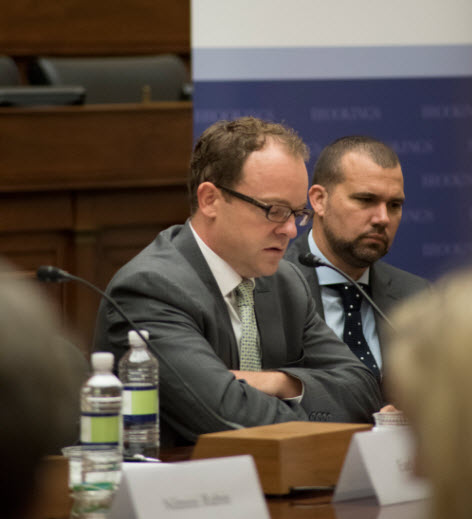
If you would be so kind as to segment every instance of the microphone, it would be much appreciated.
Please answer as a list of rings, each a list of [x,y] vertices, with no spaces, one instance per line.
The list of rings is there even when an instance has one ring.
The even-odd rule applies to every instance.
[[[57,267],[49,265],[50,266],[40,266],[37,270],[37,279],[43,282],[58,282],[75,281],[83,284],[104,297],[139,336],[151,351],[153,350],[149,341],[141,332],[138,327],[123,311],[115,300],[111,296],[83,278],[71,274]],[[159,356],[158,360],[164,364],[179,380],[182,385],[197,402],[219,423],[231,429],[240,429],[244,428],[242,425],[229,421],[218,415],[194,390],[182,377],[178,371],[163,357]]]
[[[386,315],[382,312],[378,306],[361,286],[358,282],[338,268],[324,261],[321,258],[309,252],[300,254],[298,258],[301,264],[308,267],[312,267],[316,268],[321,266],[330,268],[334,270],[340,274],[355,286],[372,307],[393,330],[396,331],[393,325]]]
[[[49,265],[50,266],[40,266],[37,270],[37,279],[43,282],[59,282],[76,281],[85,285],[97,292],[109,302],[120,315],[121,317],[125,319],[134,331],[136,331],[139,336],[149,348],[151,348],[148,339],[144,337],[144,336],[133,321],[124,313],[114,299],[94,285],[82,278],[73,275],[57,267]]]
[[[40,281],[45,282],[60,282],[67,281],[72,279],[67,272],[56,267],[50,266],[40,266],[37,270],[37,277]]]

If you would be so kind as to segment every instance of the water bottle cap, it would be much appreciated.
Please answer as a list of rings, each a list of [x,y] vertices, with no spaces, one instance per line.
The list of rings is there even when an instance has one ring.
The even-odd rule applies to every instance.
[[[94,371],[100,370],[101,371],[111,371],[113,367],[114,359],[114,355],[109,352],[96,352],[91,354],[91,361],[92,367]]]
[[[130,346],[141,346],[145,345],[144,341],[142,339],[135,330],[130,330],[128,333],[128,342]],[[149,332],[146,330],[140,330],[140,333],[147,339],[149,339]]]

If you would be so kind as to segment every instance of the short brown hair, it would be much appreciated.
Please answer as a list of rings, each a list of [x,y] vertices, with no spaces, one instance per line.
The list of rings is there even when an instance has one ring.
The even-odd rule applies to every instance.
[[[396,167],[399,163],[399,158],[395,151],[383,142],[368,136],[353,135],[340,138],[334,141],[323,149],[316,162],[312,181],[312,185],[317,184],[328,187],[341,183],[344,179],[344,173],[341,167],[341,161],[345,154],[349,152],[358,152],[369,156],[375,163],[383,168],[391,168]]]
[[[188,185],[191,213],[194,214],[198,207],[197,190],[200,184],[207,181],[230,188],[236,185],[240,180],[244,163],[251,153],[263,148],[268,138],[281,143],[294,156],[300,156],[307,162],[309,155],[308,148],[302,140],[294,130],[281,124],[264,121],[253,117],[244,117],[231,121],[222,120],[215,123],[203,132],[196,144],[191,158]]]

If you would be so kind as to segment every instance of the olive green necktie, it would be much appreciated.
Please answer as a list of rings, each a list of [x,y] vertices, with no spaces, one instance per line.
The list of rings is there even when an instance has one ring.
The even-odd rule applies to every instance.
[[[243,280],[235,290],[238,308],[242,326],[241,329],[242,334],[240,344],[240,370],[257,371],[261,371],[261,356],[257,326],[254,309],[254,297],[253,292],[254,286],[252,280]]]

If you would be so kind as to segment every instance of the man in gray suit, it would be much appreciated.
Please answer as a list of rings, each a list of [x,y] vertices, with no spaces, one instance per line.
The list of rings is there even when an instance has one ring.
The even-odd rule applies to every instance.
[[[200,433],[298,420],[349,422],[368,422],[381,403],[378,385],[370,372],[333,333],[318,315],[307,282],[294,265],[281,260],[291,238],[297,235],[297,222],[307,223],[313,212],[305,207],[308,178],[306,168],[307,148],[293,130],[253,118],[243,118],[232,122],[218,121],[203,133],[196,145],[191,160],[189,182],[191,217],[184,225],[175,225],[160,233],[154,241],[115,275],[107,289],[139,327],[149,331],[151,345],[160,362],[160,404],[162,444],[166,446],[194,442]],[[126,351],[128,324],[103,300],[98,315],[95,344],[102,349],[107,344],[117,359]],[[242,285],[248,288],[253,303],[243,303]]]
[[[350,342],[346,337],[350,330],[346,330],[347,322],[339,286],[346,283],[346,279],[328,267],[308,267],[299,263],[299,256],[310,252],[329,264],[333,265],[360,283],[365,284],[373,299],[383,313],[387,313],[395,303],[429,286],[427,280],[379,261],[390,249],[401,219],[404,196],[402,169],[397,155],[388,145],[369,137],[359,136],[347,136],[334,141],[322,151],[315,165],[313,180],[309,192],[310,202],[315,212],[312,229],[301,235],[293,242],[284,257],[299,267],[307,280],[317,305],[317,310],[339,337]],[[354,324],[361,326],[367,344],[365,349],[353,350],[380,379],[382,370],[386,328],[385,323],[364,298],[360,307],[361,321]]]

